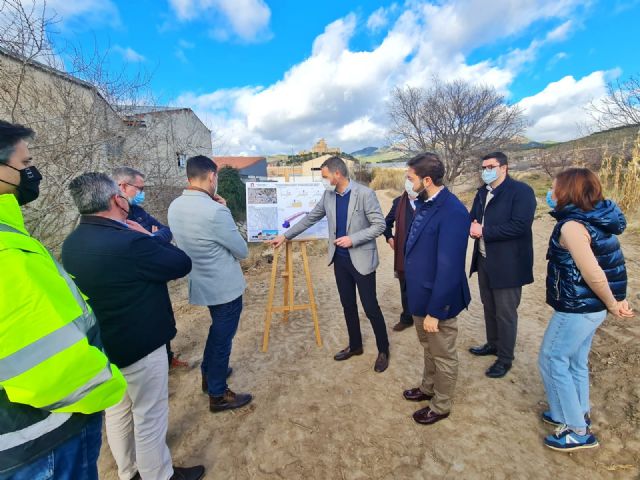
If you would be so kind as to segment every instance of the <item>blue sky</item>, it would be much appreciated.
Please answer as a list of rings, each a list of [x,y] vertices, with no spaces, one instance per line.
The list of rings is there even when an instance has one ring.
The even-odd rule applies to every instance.
[[[150,88],[157,103],[192,107],[215,132],[220,153],[277,153],[308,148],[319,136],[347,151],[370,145],[381,145],[387,142],[386,102],[391,88],[407,84],[427,87],[435,74],[445,79],[460,78],[492,84],[526,111],[530,124],[527,135],[535,140],[564,140],[578,136],[580,125],[589,120],[583,107],[604,95],[606,82],[640,72],[637,37],[631,36],[640,20],[640,0],[458,0],[389,2],[368,0],[311,2],[288,0],[50,0],[47,5],[61,17],[52,40],[57,47],[69,42],[106,52],[114,72],[124,67],[131,72],[141,69],[153,74]]]

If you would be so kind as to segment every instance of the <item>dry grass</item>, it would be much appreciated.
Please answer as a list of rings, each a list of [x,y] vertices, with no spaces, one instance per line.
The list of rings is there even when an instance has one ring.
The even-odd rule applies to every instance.
[[[241,264],[242,268],[245,273],[250,271],[264,268],[272,264],[274,250],[272,246],[266,243],[249,243],[249,255]],[[325,255],[327,251],[327,240],[315,240],[307,242],[307,251],[309,256],[314,256]],[[294,245],[294,255],[299,255],[299,247]]]
[[[370,188],[374,190],[391,190],[395,192],[403,192],[406,176],[406,169],[376,168],[374,168],[372,174],[373,178],[370,184]]]
[[[632,153],[631,158],[627,160],[606,155],[603,161],[599,174],[605,190],[606,197],[614,199],[618,204],[625,214],[629,216],[638,211],[640,200],[640,135],[636,140]]]

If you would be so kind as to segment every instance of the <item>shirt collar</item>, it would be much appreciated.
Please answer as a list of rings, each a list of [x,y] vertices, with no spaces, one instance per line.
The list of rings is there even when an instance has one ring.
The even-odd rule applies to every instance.
[[[444,188],[444,186],[441,186],[439,190],[432,196],[427,199],[426,202],[430,202],[434,201],[436,197],[441,193]]]
[[[350,180],[345,190],[341,193],[340,193],[336,191],[336,194],[343,197],[351,192],[351,183]]]

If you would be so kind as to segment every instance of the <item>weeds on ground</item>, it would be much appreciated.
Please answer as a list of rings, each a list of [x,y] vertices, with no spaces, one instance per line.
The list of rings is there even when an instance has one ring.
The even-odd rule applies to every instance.
[[[399,193],[403,191],[406,177],[406,169],[376,168],[374,168],[372,174],[373,178],[370,184],[370,188],[374,190],[392,190]]]
[[[636,140],[630,159],[618,158],[607,154],[603,160],[599,175],[605,190],[605,196],[616,201],[627,217],[637,212],[640,207],[640,135]]]

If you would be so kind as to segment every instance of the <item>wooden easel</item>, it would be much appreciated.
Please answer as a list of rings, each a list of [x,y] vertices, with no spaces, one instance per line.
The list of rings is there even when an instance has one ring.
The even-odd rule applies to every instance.
[[[278,263],[281,247],[275,250],[274,254],[265,320],[265,327],[262,352],[266,352],[268,348],[269,336],[272,317],[274,313],[283,312],[282,322],[288,321],[290,312],[297,311],[310,310],[314,325],[317,346],[322,346],[316,305],[308,259],[306,244],[306,240],[294,242],[300,244],[302,256],[305,278],[309,296],[309,303],[296,305],[294,301],[293,242],[289,241],[285,242],[285,270],[281,275],[284,279],[284,298],[283,305],[279,306],[274,306],[273,304],[277,279]]]

